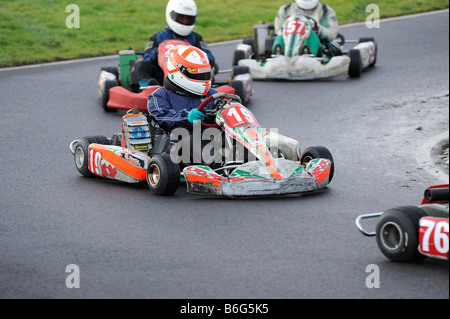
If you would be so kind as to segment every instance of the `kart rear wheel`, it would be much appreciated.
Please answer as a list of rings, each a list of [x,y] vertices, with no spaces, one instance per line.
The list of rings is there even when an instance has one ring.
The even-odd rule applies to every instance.
[[[88,159],[89,153],[89,144],[95,143],[105,145],[109,145],[110,141],[104,136],[90,136],[81,138],[75,145],[74,158],[75,164],[77,169],[82,176],[88,177],[94,175],[89,170],[89,163]]]
[[[414,206],[403,206],[396,208],[387,210],[378,220],[376,228],[376,237],[378,246],[382,253],[390,260],[399,262],[418,261],[427,258],[418,251],[419,239],[419,222],[422,217],[427,216],[426,212],[421,208]]]
[[[234,66],[238,66],[240,60],[246,59],[245,58],[245,52],[241,50],[235,50],[233,54],[233,60],[232,65]]]
[[[327,159],[331,161],[331,165],[329,179],[329,183],[331,182],[334,174],[334,161],[331,153],[326,147],[320,146],[312,146],[314,147],[309,147],[304,150],[302,154],[301,161],[302,164],[305,165],[311,161],[311,160],[319,158],[323,158]]]
[[[349,76],[353,78],[359,78],[361,74],[361,66],[362,64],[361,55],[360,51],[356,49],[353,49],[349,51],[350,62],[349,66],[348,71]]]
[[[257,51],[255,49],[255,40],[252,38],[246,38],[244,39],[243,40],[243,44],[245,44],[251,46],[253,52]]]
[[[119,71],[117,66],[103,66],[102,68],[101,66],[101,71],[105,71],[111,73],[115,75],[118,80],[119,76]]]
[[[109,90],[114,87],[118,86],[118,81],[116,80],[106,80],[102,91],[101,104],[104,110],[108,112],[114,111],[118,111],[116,109],[112,109],[108,108],[107,104],[109,100]]]
[[[180,182],[180,166],[172,161],[169,154],[161,154],[153,156],[149,164],[147,172],[147,182],[150,190],[153,194],[157,195],[166,196],[174,194],[177,190]]]
[[[250,68],[247,66],[234,66],[232,70],[232,78],[233,78],[238,75],[243,74],[244,74],[250,73]]]

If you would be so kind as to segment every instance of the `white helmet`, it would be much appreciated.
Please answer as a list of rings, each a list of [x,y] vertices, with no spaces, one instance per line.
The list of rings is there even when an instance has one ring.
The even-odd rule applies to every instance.
[[[197,8],[196,3],[192,0],[170,0],[167,5],[166,10],[166,20],[168,24],[169,28],[179,35],[186,36],[190,34],[193,30],[195,26],[195,22],[197,14]]]
[[[319,3],[319,0],[296,0],[297,5],[302,9],[305,10],[311,10],[315,8]]]
[[[167,67],[168,74],[167,79],[181,89],[197,96],[206,96],[211,86],[212,77],[210,64],[206,53],[194,46],[185,45],[177,48],[170,52]]]

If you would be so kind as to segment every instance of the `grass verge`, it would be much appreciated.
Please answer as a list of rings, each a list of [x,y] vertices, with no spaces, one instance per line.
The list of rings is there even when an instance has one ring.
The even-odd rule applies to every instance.
[[[71,59],[115,54],[120,50],[131,46],[137,50],[143,50],[150,35],[163,29],[165,25],[165,11],[166,1],[122,0],[73,0],[72,3],[78,5],[80,16],[80,28],[70,28],[66,27],[66,20],[73,21],[70,17],[73,11],[66,12],[68,2],[49,0],[3,0],[0,9],[0,67],[4,67]],[[253,30],[253,25],[262,20],[273,21],[279,7],[290,1],[270,0],[196,0],[199,12],[195,31],[201,33],[207,43],[251,37]],[[364,21],[369,14],[365,11],[368,4],[376,3],[380,10],[380,17],[383,18],[448,8],[449,4],[448,0],[333,0],[322,1],[333,7],[337,13],[340,24]]]

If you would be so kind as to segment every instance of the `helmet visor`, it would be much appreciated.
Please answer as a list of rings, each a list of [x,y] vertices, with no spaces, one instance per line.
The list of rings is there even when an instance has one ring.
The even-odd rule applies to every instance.
[[[171,11],[170,14],[172,20],[183,25],[190,26],[194,25],[196,20],[196,16],[195,16],[180,14],[174,11]]]
[[[181,66],[180,68],[180,72],[188,78],[194,80],[207,81],[211,80],[212,76],[210,67],[205,69],[207,70],[204,70],[192,69],[185,66]]]

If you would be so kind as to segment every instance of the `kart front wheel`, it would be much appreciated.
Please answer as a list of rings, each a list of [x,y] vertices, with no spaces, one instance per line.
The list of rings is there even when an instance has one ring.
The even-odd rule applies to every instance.
[[[147,183],[151,192],[156,195],[166,196],[174,194],[178,188],[180,181],[180,166],[172,161],[169,154],[162,154],[153,156],[148,166],[147,175]]]
[[[89,144],[95,143],[105,145],[109,145],[110,141],[104,136],[87,136],[89,137],[84,137],[79,140],[75,145],[74,150],[74,159],[76,167],[80,174],[86,177],[92,176],[94,174],[89,171]]]
[[[276,45],[273,51],[274,54],[277,55],[284,55],[284,50],[282,46],[280,45]]]
[[[418,251],[419,239],[419,222],[421,218],[427,215],[423,209],[415,206],[403,206],[396,208],[387,210],[378,220],[376,228],[376,237],[378,246],[382,253],[390,260],[399,262],[418,261],[427,258]]]
[[[349,51],[350,62],[349,66],[348,71],[349,76],[353,78],[359,78],[361,74],[361,66],[362,64],[361,55],[360,51],[356,49],[353,49]]]
[[[313,147],[309,147],[304,150],[302,154],[301,161],[302,164],[305,165],[311,161],[311,160],[319,158],[323,158],[327,159],[331,161],[331,165],[329,177],[329,183],[331,182],[334,174],[334,161],[331,153],[326,147],[320,146],[315,146]]]

